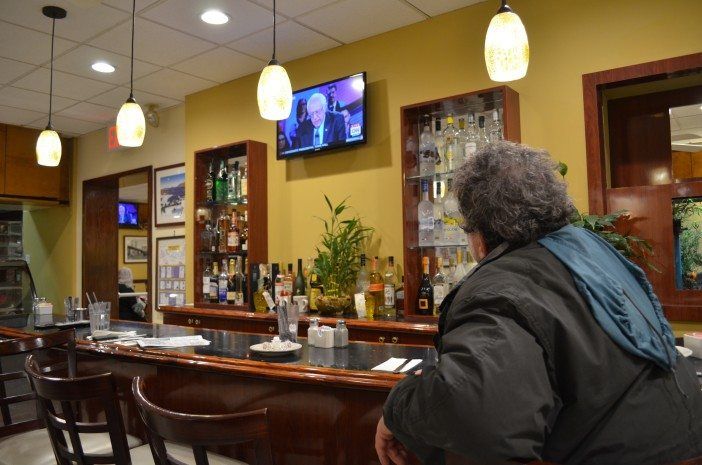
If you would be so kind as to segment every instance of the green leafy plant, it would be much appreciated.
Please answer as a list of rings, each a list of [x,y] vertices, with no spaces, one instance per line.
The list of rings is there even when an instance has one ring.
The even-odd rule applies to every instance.
[[[674,201],[673,206],[674,232],[678,236],[678,241],[680,257],[680,271],[684,288],[689,289],[697,289],[699,285],[696,278],[702,265],[702,254],[700,251],[700,245],[702,242],[702,230],[700,230],[700,225],[699,218],[702,217],[702,204],[699,199],[687,198]]]
[[[330,219],[317,218],[324,223],[324,231],[321,236],[320,242],[316,248],[317,254],[314,271],[319,277],[324,287],[324,293],[328,296],[338,296],[347,295],[355,281],[359,268],[358,257],[361,252],[363,243],[369,239],[373,232],[373,228],[363,226],[360,219],[356,214],[343,220],[344,213],[351,208],[347,204],[348,197],[334,207],[329,198],[324,194],[324,198],[330,213]]]
[[[617,225],[621,220],[630,218],[628,210],[620,210],[609,214],[603,215],[584,214],[576,210],[570,221],[575,226],[587,229],[597,234],[609,243],[623,255],[628,258],[635,260],[652,270],[660,272],[648,258],[654,255],[652,245],[647,241],[637,236],[626,233],[621,233],[621,228],[617,229]],[[563,162],[558,162],[556,170],[564,179],[568,171],[568,166]]]

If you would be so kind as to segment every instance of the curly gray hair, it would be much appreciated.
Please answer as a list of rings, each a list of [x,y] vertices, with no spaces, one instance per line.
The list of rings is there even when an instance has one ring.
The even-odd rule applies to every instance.
[[[504,141],[489,144],[474,155],[456,173],[452,188],[456,195],[464,221],[464,229],[468,232],[480,232],[491,249],[505,241],[513,245],[525,245],[568,224],[574,208],[566,190],[566,185],[555,176],[555,164],[546,151],[534,149],[527,146]]]

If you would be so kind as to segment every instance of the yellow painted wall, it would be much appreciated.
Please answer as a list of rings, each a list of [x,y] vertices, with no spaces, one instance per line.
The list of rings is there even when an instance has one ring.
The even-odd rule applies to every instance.
[[[368,72],[369,143],[362,147],[332,154],[288,161],[275,161],[275,125],[258,117],[255,95],[258,75],[251,75],[186,97],[186,151],[188,198],[192,198],[193,167],[192,154],[195,150],[245,139],[259,140],[268,143],[269,261],[289,261],[312,254],[321,227],[311,217],[324,214],[322,192],[338,201],[347,195],[367,224],[374,227],[382,241],[377,251],[382,256],[393,255],[400,260],[402,251],[400,106],[494,86],[487,76],[482,52],[485,30],[496,9],[496,2],[485,2],[423,22],[285,64],[295,89],[364,70]],[[531,61],[527,78],[510,84],[520,95],[522,142],[544,148],[569,165],[570,192],[579,208],[587,210],[587,187],[581,74],[701,51],[702,31],[698,24],[702,6],[699,0],[513,0],[509,4],[522,16],[530,39]],[[193,218],[191,203],[188,207],[186,234],[192,240]],[[188,275],[188,301],[193,301],[192,276]],[[191,254],[187,269],[191,274],[193,267]]]

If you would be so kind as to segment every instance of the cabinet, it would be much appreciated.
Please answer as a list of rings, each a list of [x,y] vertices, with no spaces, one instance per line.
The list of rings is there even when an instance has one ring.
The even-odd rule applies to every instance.
[[[62,138],[62,158],[59,167],[45,167],[37,164],[35,149],[36,141],[41,131],[27,128],[8,125],[0,128],[0,143],[3,147],[0,151],[0,166],[4,175],[0,183],[0,196],[8,199],[31,200],[66,203],[69,201],[69,174],[72,157],[73,140]]]
[[[463,231],[457,231],[456,239],[449,241],[442,241],[437,245],[420,245],[419,238],[418,205],[421,200],[421,185],[424,181],[429,185],[430,201],[435,197],[435,192],[445,193],[456,169],[447,169],[437,164],[437,174],[425,174],[420,172],[419,159],[420,135],[427,121],[431,121],[430,127],[433,135],[436,121],[441,121],[441,127],[445,129],[448,116],[453,116],[457,130],[460,117],[467,121],[470,115],[474,115],[476,126],[480,117],[490,122],[495,110],[502,123],[502,135],[504,139],[520,143],[519,97],[517,92],[506,86],[492,88],[450,97],[409,105],[401,108],[401,118],[403,157],[402,168],[403,230],[405,313],[406,321],[419,321],[434,322],[438,317],[431,315],[419,315],[416,308],[418,289],[422,274],[422,258],[428,256],[430,265],[429,275],[433,277],[436,272],[436,257],[441,256],[446,264],[449,259],[457,256],[457,248],[466,251],[467,242]]]
[[[195,226],[193,248],[195,268],[194,273],[195,304],[200,307],[247,310],[252,307],[252,297],[255,281],[251,279],[251,268],[267,261],[268,232],[267,213],[267,151],[266,144],[254,141],[244,141],[197,151],[194,155]],[[203,274],[207,267],[216,262],[221,268],[222,260],[228,261],[233,258],[242,260],[247,265],[242,267],[246,282],[246,291],[245,306],[211,303],[203,291]],[[213,251],[202,241],[207,221],[216,226],[218,218],[223,214],[230,218],[233,212],[246,217],[246,223],[239,223],[240,233],[247,227],[248,235],[245,249],[241,246],[234,253]],[[223,161],[229,173],[237,165],[241,171],[245,166],[247,177],[247,202],[221,200],[208,201],[206,182],[212,165],[216,173]],[[226,230],[218,233],[224,234],[226,239]]]

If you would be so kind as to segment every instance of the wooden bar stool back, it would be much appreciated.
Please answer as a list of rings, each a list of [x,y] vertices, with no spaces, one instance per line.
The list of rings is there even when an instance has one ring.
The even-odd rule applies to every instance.
[[[129,446],[117,397],[115,381],[111,373],[72,378],[54,378],[43,375],[34,355],[27,358],[25,369],[32,381],[58,463],[64,465],[75,463],[81,465],[104,464],[131,465]],[[80,437],[87,433],[108,433],[112,451],[102,451],[98,453],[89,453],[85,451]],[[88,401],[97,401],[105,415],[105,422],[82,422],[78,420],[77,404]],[[55,404],[61,406],[61,413],[56,413]],[[70,448],[67,443],[66,436],[70,439]]]
[[[145,395],[145,382],[140,376],[133,379],[132,389],[139,412],[147,428],[152,453],[156,465],[171,465],[175,463],[166,451],[164,440],[192,446],[196,465],[209,465],[206,446],[233,445],[252,442],[256,458],[256,465],[274,465],[270,443],[267,408],[243,413],[210,415],[181,413],[162,408],[152,403]]]
[[[66,346],[66,361],[46,367],[45,372],[52,372],[67,369],[68,377],[76,377],[75,331],[71,330],[38,336],[32,336],[16,339],[0,341],[0,357],[5,357],[25,354],[62,346]],[[33,391],[29,390],[20,394],[8,395],[5,383],[28,378],[24,371],[18,371],[5,373],[0,370],[0,412],[2,416],[3,423],[0,427],[0,438],[42,428],[44,423],[38,418],[27,419],[20,421],[14,421],[10,409],[11,405],[35,400],[35,395]]]

